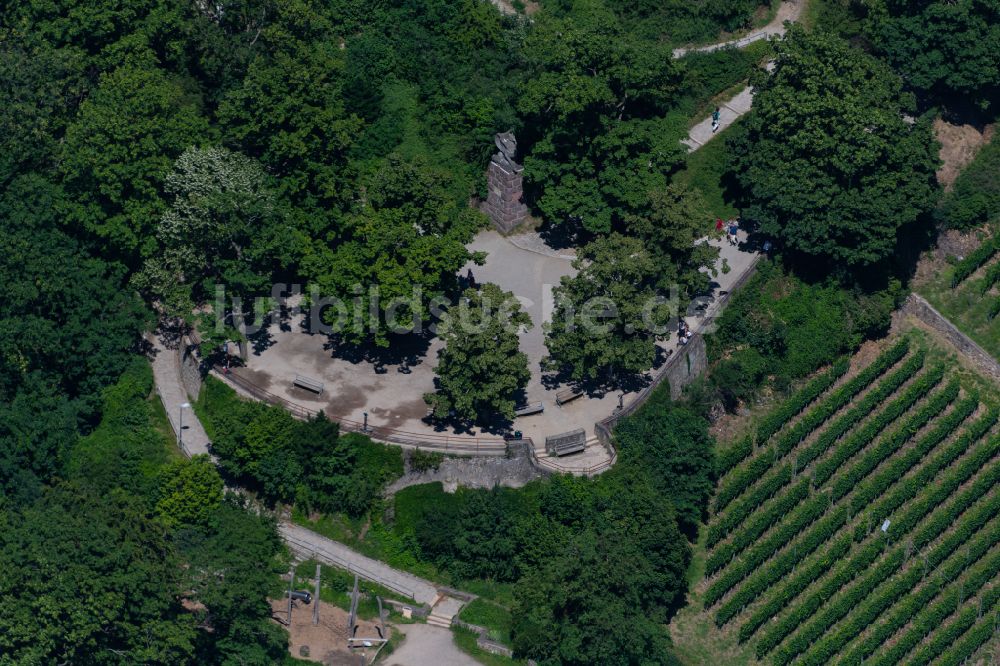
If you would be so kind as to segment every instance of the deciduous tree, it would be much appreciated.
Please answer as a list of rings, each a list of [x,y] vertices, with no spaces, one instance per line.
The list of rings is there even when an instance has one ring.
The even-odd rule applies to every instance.
[[[68,486],[49,490],[37,504],[10,516],[0,552],[0,651],[14,663],[132,664],[138,662],[162,665],[192,663],[196,633],[193,618],[180,606],[180,564],[165,539],[162,527],[145,514],[141,503],[117,491],[101,498]]]
[[[371,342],[387,348],[391,333],[408,333],[431,322],[431,302],[436,298],[444,298],[458,290],[457,272],[471,259],[482,261],[482,256],[469,251],[465,246],[486,220],[481,213],[460,205],[446,194],[446,178],[421,160],[406,161],[394,154],[366,179],[361,201],[349,224],[349,239],[332,248],[321,242],[303,262],[303,270],[323,296],[337,297],[344,309],[329,308],[324,314],[332,325],[339,320],[338,333],[351,343]],[[378,292],[376,307],[368,307],[372,287]],[[359,298],[363,301],[359,317],[353,301]]]
[[[700,192],[680,185],[672,184],[649,192],[644,206],[637,207],[638,212],[625,216],[626,232],[640,238],[658,265],[660,273],[656,281],[657,288],[666,294],[675,288],[680,296],[690,296],[708,289],[709,275],[704,269],[713,269],[719,254],[718,249],[707,243],[710,214]]]
[[[671,313],[669,303],[653,288],[660,268],[640,239],[614,234],[598,239],[581,249],[573,265],[579,271],[574,277],[564,277],[554,291],[555,311],[551,322],[545,323],[546,343],[549,353],[542,366],[550,371],[565,372],[574,382],[597,381],[607,386],[615,385],[631,375],[643,372],[651,367],[656,357],[656,338],[664,334]]]
[[[873,45],[903,77],[907,84],[935,101],[951,106],[973,101],[985,107],[994,104],[1000,85],[1000,4],[992,0],[869,0],[870,13],[867,29]]]
[[[161,469],[156,510],[163,522],[168,526],[205,524],[214,510],[219,506],[223,495],[223,482],[210,458],[205,455],[198,455],[188,459],[179,459]]]
[[[425,394],[424,399],[432,407],[436,418],[456,417],[461,420],[486,424],[498,418],[513,419],[518,394],[526,385],[531,376],[527,355],[519,350],[519,331],[531,327],[530,317],[520,309],[520,305],[512,293],[504,291],[494,284],[484,284],[480,290],[468,289],[459,303],[448,311],[438,330],[444,345],[438,356],[436,392]]]
[[[208,125],[195,102],[176,78],[157,68],[129,65],[102,75],[99,85],[82,105],[75,121],[67,130],[60,163],[69,190],[72,194],[71,219],[98,237],[130,264],[157,251],[153,225],[163,211],[162,187],[175,158],[186,148],[205,140],[209,133]]]
[[[676,134],[661,121],[681,76],[666,45],[658,42],[645,42],[625,32],[614,14],[598,2],[584,2],[575,7],[571,17],[540,16],[525,42],[524,51],[529,70],[517,106],[527,124],[525,167],[527,190],[548,221],[596,233],[606,233],[627,213],[643,203],[649,190],[665,184],[665,175],[683,160]]]
[[[774,72],[757,80],[754,109],[746,124],[746,130],[733,145],[736,175],[745,191],[743,216],[784,247],[809,259],[856,269],[883,261],[896,249],[897,237],[932,207],[937,197],[935,145],[927,118],[907,119],[904,114],[912,110],[901,91],[902,81],[884,65],[829,33],[808,34],[794,27],[776,46],[777,56]]]
[[[266,295],[267,280],[280,256],[286,265],[293,262],[295,237],[285,232],[283,215],[266,175],[255,161],[221,147],[199,148],[190,146],[177,160],[165,180],[164,190],[173,200],[161,216],[155,231],[162,252],[147,259],[141,271],[132,279],[149,297],[158,299],[171,315],[189,317],[192,307],[214,293],[209,282],[213,280],[225,287],[227,296],[248,297]]]

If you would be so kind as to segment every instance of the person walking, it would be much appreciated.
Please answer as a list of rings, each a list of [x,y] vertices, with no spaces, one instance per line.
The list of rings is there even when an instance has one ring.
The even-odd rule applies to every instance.
[[[712,132],[714,133],[718,130],[720,126],[721,116],[720,107],[716,107],[712,114]]]
[[[721,218],[717,218],[715,228],[717,232],[721,232],[723,230],[724,226],[723,220]]]
[[[738,238],[737,233],[738,229],[738,225],[735,219],[731,219],[729,223],[728,234],[729,232],[729,240],[731,244],[735,246],[738,245]]]

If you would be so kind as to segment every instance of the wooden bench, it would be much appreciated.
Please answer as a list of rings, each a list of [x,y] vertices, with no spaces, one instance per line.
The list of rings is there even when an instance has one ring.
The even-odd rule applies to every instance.
[[[546,437],[545,444],[545,448],[548,453],[559,457],[583,451],[586,445],[586,433],[583,428],[548,437]]]
[[[538,403],[520,405],[515,408],[515,416],[520,417],[540,413],[544,411],[544,406],[543,402],[536,402]]]
[[[556,397],[556,404],[561,405],[565,404],[582,396],[584,391],[572,388],[571,388],[557,392]]]
[[[293,381],[293,385],[313,392],[318,394],[322,394],[325,386],[324,383],[301,375],[296,374]]]

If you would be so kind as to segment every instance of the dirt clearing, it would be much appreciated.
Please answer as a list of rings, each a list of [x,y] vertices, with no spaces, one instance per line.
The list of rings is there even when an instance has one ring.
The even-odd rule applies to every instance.
[[[284,624],[287,614],[287,599],[270,600],[272,611],[272,618],[288,630],[290,636],[289,651],[291,655],[330,666],[355,666],[362,663],[368,663],[379,644],[374,644],[372,648],[351,650],[347,648],[347,612],[338,607],[315,599],[309,606],[297,601],[293,603],[291,627]],[[376,623],[359,619],[359,626],[356,637],[377,637]],[[312,624],[313,604],[320,604],[320,618],[318,626]],[[308,656],[304,656],[300,651],[301,646],[308,646]],[[359,658],[366,651],[369,660],[363,661]],[[387,628],[391,635],[391,628]]]
[[[933,127],[936,137],[941,144],[940,157],[943,163],[937,173],[937,178],[946,191],[951,189],[958,175],[973,159],[980,148],[992,138],[994,131],[994,125],[988,125],[981,130],[972,125],[953,125],[939,118],[934,121]]]

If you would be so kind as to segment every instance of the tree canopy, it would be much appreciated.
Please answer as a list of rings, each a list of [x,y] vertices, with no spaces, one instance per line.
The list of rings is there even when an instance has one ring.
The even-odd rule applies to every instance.
[[[195,624],[181,606],[181,568],[165,539],[162,528],[147,517],[137,500],[116,492],[101,498],[68,486],[49,490],[36,504],[10,516],[0,553],[0,610],[0,649],[8,663],[130,664],[137,661],[156,664],[190,663],[194,653]]]
[[[986,108],[994,105],[1000,86],[1000,4],[992,0],[871,0],[867,31],[874,46],[902,76],[907,84],[934,103],[939,102],[952,107],[971,102]]]
[[[465,247],[485,220],[481,213],[459,205],[445,193],[443,176],[421,160],[409,162],[394,154],[367,178],[362,199],[349,222],[349,238],[331,247],[323,245],[303,261],[303,270],[322,296],[335,298],[342,306],[328,308],[324,315],[336,334],[353,343],[373,342],[380,347],[389,347],[389,335],[412,332],[431,322],[431,302],[457,290],[457,272],[471,259],[483,260]],[[364,305],[359,308],[353,304],[359,299]]]
[[[77,118],[67,129],[60,164],[73,201],[68,210],[71,219],[104,241],[115,254],[130,262],[137,256],[150,256],[157,250],[152,222],[163,212],[163,184],[174,160],[186,147],[202,142],[209,133],[209,126],[195,102],[176,78],[159,69],[129,65],[104,74],[91,96],[82,103]]]
[[[554,289],[555,310],[551,321],[545,324],[546,344],[549,354],[543,361],[543,367],[577,382],[594,382],[606,386],[615,386],[631,375],[644,372],[652,366],[656,357],[656,339],[665,334],[671,314],[668,300],[654,287],[658,274],[658,266],[651,253],[639,239],[615,233],[595,240],[581,249],[573,265],[579,271],[575,276],[562,278],[560,285]]]
[[[649,191],[665,185],[665,174],[680,164],[683,156],[676,136],[663,119],[681,76],[666,44],[645,41],[625,32],[615,14],[597,2],[580,3],[570,17],[541,16],[526,40],[524,48],[528,71],[517,105],[526,125],[529,148],[524,158],[527,191],[549,221],[594,233],[607,233],[626,214],[643,205]]]
[[[676,512],[679,527],[692,540],[696,540],[699,525],[705,517],[704,510],[714,489],[713,466],[713,442],[708,433],[708,421],[686,407],[669,406],[669,386],[663,385],[656,392],[649,402],[649,406],[618,425],[614,434],[622,456],[637,465],[648,467],[653,486],[660,492],[670,497]]]
[[[190,147],[179,157],[165,180],[164,190],[173,200],[161,216],[155,233],[161,252],[146,260],[142,269],[131,280],[151,297],[160,300],[166,311],[175,316],[189,316],[195,305],[213,296],[214,291],[208,282],[214,279],[233,295],[245,298],[266,292],[266,278],[273,272],[277,257],[292,257],[296,239],[288,234],[267,175],[255,161],[221,147],[205,148]]]
[[[793,26],[785,38],[775,44],[777,55],[774,71],[756,81],[755,108],[731,146],[735,154],[733,169],[743,189],[743,217],[777,240],[779,247],[829,266],[845,266],[853,270],[876,264],[892,256],[899,237],[935,204],[938,191],[934,173],[938,162],[929,118],[906,118],[912,107],[904,96],[900,78],[878,61],[829,33],[808,34]]]
[[[684,576],[689,556],[687,544],[679,533],[670,501],[655,490],[645,474],[615,470],[615,480],[590,489],[597,497],[584,513],[587,525],[544,562],[521,579],[516,588],[516,608],[513,632],[516,653],[545,662],[571,664],[675,664],[668,636],[659,628],[685,600],[686,588]]]
[[[531,320],[512,293],[505,291],[488,282],[479,289],[467,289],[462,300],[447,312],[437,331],[445,346],[439,351],[436,392],[425,395],[425,400],[434,410],[435,418],[446,418],[453,413],[455,417],[467,421],[488,424],[496,418],[513,419],[519,391],[523,390],[531,376],[526,355],[519,350],[519,333],[522,328],[531,328]]]

